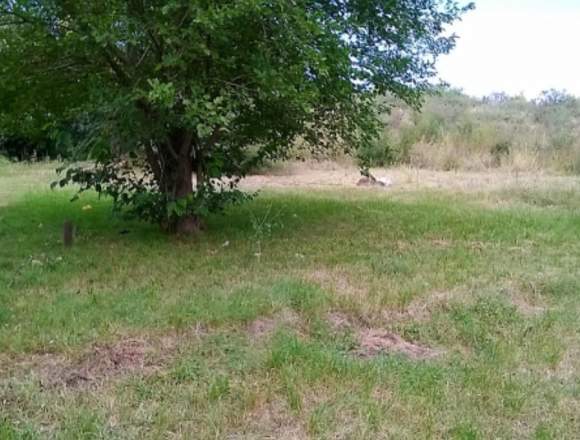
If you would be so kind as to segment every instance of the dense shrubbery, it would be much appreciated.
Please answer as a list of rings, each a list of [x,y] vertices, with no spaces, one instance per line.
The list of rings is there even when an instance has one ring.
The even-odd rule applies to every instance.
[[[428,96],[420,112],[386,99],[393,106],[391,113],[385,117],[386,124],[381,137],[372,147],[359,151],[359,156],[375,166],[401,163],[421,167],[447,170],[456,169],[484,169],[503,166],[522,170],[543,169],[572,173],[580,173],[580,100],[560,91],[546,91],[537,100],[529,101],[520,96],[512,97],[502,94],[496,94],[480,99],[469,97],[455,90],[445,90],[438,94]]]
[[[49,138],[38,139],[13,136],[0,137],[0,154],[12,160],[19,161],[27,161],[46,158],[49,159],[55,159],[63,156],[64,153],[56,142]]]
[[[69,124],[69,126],[20,133],[16,134],[8,132],[2,133],[0,130],[0,155],[1,155],[13,161],[27,161],[47,159],[86,159],[88,154],[86,150],[76,150],[72,147],[79,143],[80,125]]]

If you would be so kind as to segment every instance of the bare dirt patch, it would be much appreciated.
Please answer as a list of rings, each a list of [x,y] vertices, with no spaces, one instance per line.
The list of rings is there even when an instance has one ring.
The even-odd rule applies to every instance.
[[[241,183],[242,188],[251,189],[274,188],[315,187],[315,188],[344,187],[351,187],[356,188],[356,183],[361,177],[360,173],[356,167],[325,161],[321,162],[311,163],[290,162],[285,164],[274,173],[271,172],[249,176],[243,179]]]
[[[428,347],[415,344],[405,340],[395,333],[380,329],[367,329],[359,332],[359,347],[356,352],[359,356],[367,358],[387,353],[396,353],[404,355],[414,360],[432,359],[438,356],[443,352]]]
[[[182,348],[190,346],[192,342],[206,334],[207,330],[201,326],[195,326],[185,331],[173,332],[161,335],[146,335],[122,338],[115,342],[95,344],[82,352],[73,356],[57,353],[30,354],[21,356],[0,356],[0,380],[7,378],[22,378],[30,376],[38,379],[43,388],[71,388],[98,387],[112,380],[132,375],[148,376],[161,370],[171,362]]]
[[[302,324],[300,317],[296,312],[287,309],[273,317],[260,317],[249,323],[246,329],[251,339],[256,341],[268,338],[281,326],[288,326],[299,330]]]
[[[247,330],[250,335],[253,339],[261,339],[266,337],[272,334],[276,328],[278,324],[277,320],[273,318],[258,318],[252,322],[248,325]]]
[[[151,343],[143,339],[126,339],[110,345],[96,345],[79,359],[71,363],[57,362],[46,364],[41,368],[41,381],[43,385],[49,387],[62,386],[75,388],[100,383],[108,379],[137,372],[141,374],[150,374],[158,370],[162,362],[162,358],[168,354],[159,355]]]
[[[332,312],[327,315],[327,320],[332,329],[336,331],[350,331],[355,335],[357,342],[357,346],[353,351],[355,355],[364,358],[369,358],[384,354],[401,354],[415,360],[422,360],[435,358],[443,353],[442,351],[404,340],[402,337],[390,331],[383,329],[357,325],[356,321],[344,314],[339,312]]]

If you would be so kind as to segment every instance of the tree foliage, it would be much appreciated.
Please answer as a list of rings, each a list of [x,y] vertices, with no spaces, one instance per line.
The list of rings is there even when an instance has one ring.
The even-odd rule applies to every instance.
[[[70,168],[61,183],[73,181],[113,196],[119,206],[128,205],[135,213],[183,233],[197,229],[199,216],[237,198],[234,190],[237,180],[260,160],[284,158],[297,141],[316,151],[369,144],[378,131],[375,98],[388,92],[416,107],[435,74],[435,59],[453,48],[456,36],[447,34],[446,27],[472,6],[461,6],[451,0],[155,0],[4,0],[0,5],[0,131],[23,134],[74,124],[77,128],[75,150],[95,160],[90,168]]]

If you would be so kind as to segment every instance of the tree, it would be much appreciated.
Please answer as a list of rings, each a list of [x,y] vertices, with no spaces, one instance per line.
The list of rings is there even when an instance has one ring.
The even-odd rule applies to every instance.
[[[0,11],[0,127],[14,132],[73,125],[78,128],[76,151],[93,159],[93,166],[68,168],[61,183],[74,182],[113,197],[116,206],[123,206],[136,215],[158,222],[171,231],[187,233],[197,230],[203,215],[241,197],[235,183],[253,166],[264,159],[283,159],[296,141],[318,151],[369,144],[377,132],[376,97],[388,92],[415,106],[435,75],[435,59],[453,48],[456,38],[445,29],[472,5],[461,6],[452,0],[96,0],[88,2],[69,0],[3,0]]]
[[[564,90],[551,89],[542,91],[538,97],[533,102],[540,107],[545,107],[556,106],[560,105],[573,104],[575,100],[574,96],[571,95]]]

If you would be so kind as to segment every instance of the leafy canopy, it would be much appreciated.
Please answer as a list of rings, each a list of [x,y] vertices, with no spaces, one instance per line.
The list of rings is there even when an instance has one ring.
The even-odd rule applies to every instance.
[[[70,170],[66,178],[114,196],[117,203],[139,208],[137,213],[161,222],[196,213],[201,205],[216,209],[220,204],[208,203],[206,198],[225,191],[215,180],[227,178],[231,185],[263,158],[283,158],[297,141],[316,151],[357,146],[371,142],[377,131],[376,96],[390,93],[417,107],[435,72],[435,59],[453,48],[456,36],[447,34],[446,27],[472,6],[461,6],[450,0],[95,0],[86,3],[73,0],[4,0],[0,7],[0,133],[31,134],[74,126],[77,157],[94,159],[94,167]],[[167,208],[187,198],[178,214]],[[192,173],[197,174],[198,186],[191,185]]]

